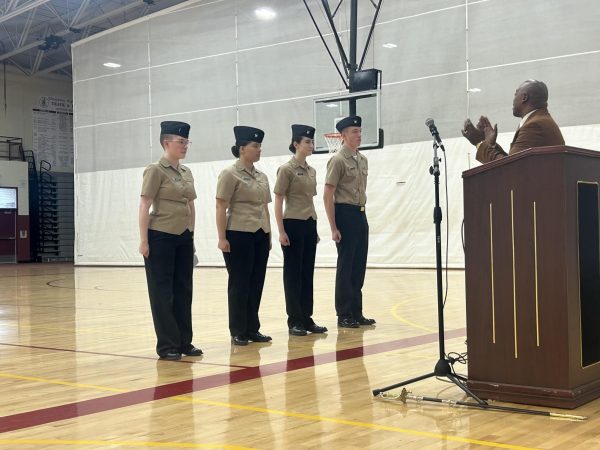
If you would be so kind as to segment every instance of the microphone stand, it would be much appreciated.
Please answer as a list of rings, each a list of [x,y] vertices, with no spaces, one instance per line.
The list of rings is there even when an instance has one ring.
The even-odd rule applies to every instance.
[[[467,378],[453,372],[452,365],[455,361],[448,358],[445,352],[444,317],[443,311],[444,307],[443,300],[442,267],[441,236],[441,232],[442,210],[440,206],[439,195],[439,177],[440,173],[438,151],[438,147],[445,151],[436,129],[435,133],[432,131],[434,137],[433,144],[433,163],[428,172],[434,177],[435,200],[435,205],[433,215],[435,225],[436,243],[436,265],[437,287],[438,329],[439,339],[439,358],[432,372],[391,385],[386,387],[373,390],[372,392],[374,396],[380,396],[384,392],[429,378],[434,377],[445,377],[457,386],[480,405],[488,405],[488,403],[480,398],[468,388],[466,384]]]

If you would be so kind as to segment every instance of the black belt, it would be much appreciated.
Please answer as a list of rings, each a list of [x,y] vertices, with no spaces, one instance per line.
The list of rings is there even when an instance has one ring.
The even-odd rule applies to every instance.
[[[356,210],[361,212],[365,212],[365,206],[343,203],[337,203],[336,202],[335,207],[346,209]]]

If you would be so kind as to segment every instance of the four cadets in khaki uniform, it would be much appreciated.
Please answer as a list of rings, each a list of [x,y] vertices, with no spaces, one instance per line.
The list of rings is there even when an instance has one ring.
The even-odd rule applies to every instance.
[[[316,214],[313,198],[316,194],[316,171],[306,163],[307,156],[313,153],[315,128],[309,126],[294,124],[292,128],[292,142],[289,148],[294,154],[290,161],[278,168],[274,192],[276,196],[275,203],[275,212],[284,258],[283,276],[289,334],[303,337],[307,332],[318,333],[326,332],[327,328],[316,325],[312,318],[313,310],[313,280],[316,248],[318,240]],[[285,211],[282,210],[285,200]]]
[[[260,159],[261,145],[264,135],[263,131],[253,127],[235,126],[234,131],[236,141],[231,151],[239,161],[221,172],[218,179],[216,198],[216,218],[219,242],[218,247],[223,253],[229,277],[228,285],[229,327],[233,345],[246,345],[250,342],[268,342],[272,338],[259,333],[260,323],[258,315],[271,243],[270,238],[270,219],[267,204],[271,202],[269,183],[265,174],[255,169],[254,164]]]
[[[338,253],[335,292],[335,303],[339,327],[357,328],[361,325],[374,325],[376,320],[364,318],[362,306],[362,289],[365,276],[368,248],[368,237],[369,229],[365,211],[368,168],[367,159],[357,151],[361,141],[361,118],[357,116],[349,116],[336,123],[336,127],[343,137],[343,147],[328,160],[324,196],[324,201],[333,239],[336,243]]]
[[[162,159],[145,170],[140,203],[140,252],[144,257],[151,305],[157,340],[157,352],[161,359],[180,359],[182,355],[199,356],[203,352],[192,345],[191,301],[194,248],[193,242],[195,189],[191,171],[178,162],[186,156],[190,126],[182,122],[162,122],[161,127],[161,144],[166,152]],[[269,342],[272,338],[261,333],[258,314],[271,244],[270,221],[268,206],[271,200],[268,178],[253,166],[259,160],[264,132],[254,127],[236,126],[234,132],[236,141],[231,152],[239,159],[219,174],[216,197],[218,247],[222,251],[229,276],[228,285],[229,327],[233,345],[246,345],[250,342]],[[367,159],[357,151],[361,141],[361,117],[351,115],[336,124],[345,144],[328,162],[324,197],[325,207],[338,254],[335,295],[335,303],[339,326],[352,328],[374,324],[375,320],[365,318],[362,311],[362,289],[365,275],[368,247],[368,225],[365,210],[368,169]],[[293,335],[327,332],[327,328],[316,325],[312,318],[314,264],[318,239],[313,198],[316,193],[316,171],[305,162],[314,149],[314,128],[304,125],[293,125],[291,150],[296,156],[279,168],[275,187],[277,220],[284,257],[284,283],[289,332]]]
[[[180,164],[180,160],[185,158],[189,143],[188,138],[190,126],[182,122],[162,122],[160,140],[164,155],[159,162],[148,166],[144,171],[139,213],[140,243],[139,251],[144,257],[148,288],[154,325],[157,338],[156,351],[161,359],[176,360],[181,359],[182,353],[189,356],[200,356],[203,352],[192,345],[192,321],[191,316],[193,261],[194,254],[193,233],[195,222],[194,200],[196,196],[192,174],[188,168]]]

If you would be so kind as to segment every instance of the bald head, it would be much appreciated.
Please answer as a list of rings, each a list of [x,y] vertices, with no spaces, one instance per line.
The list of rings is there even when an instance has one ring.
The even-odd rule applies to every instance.
[[[513,115],[517,117],[522,117],[531,111],[540,108],[546,108],[548,99],[548,88],[544,82],[536,80],[528,80],[524,82],[517,88],[513,102]]]

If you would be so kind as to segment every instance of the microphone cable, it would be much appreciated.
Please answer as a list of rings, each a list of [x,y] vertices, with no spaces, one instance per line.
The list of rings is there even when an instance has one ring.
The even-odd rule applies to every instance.
[[[448,272],[449,250],[449,204],[448,181],[448,168],[446,158],[445,150],[443,151],[444,157],[444,178],[445,190],[446,212],[446,237],[445,260],[445,291],[443,304],[444,308],[446,304],[448,292]]]

